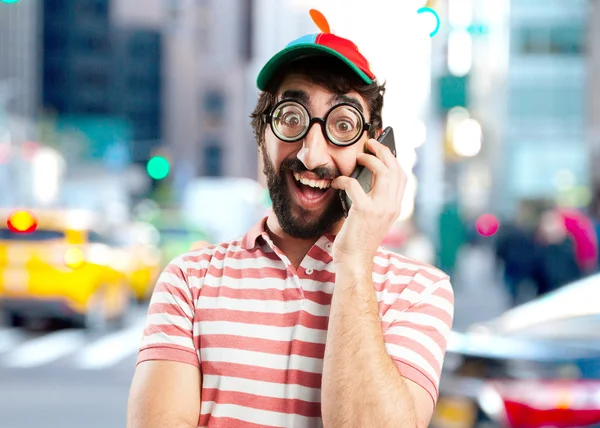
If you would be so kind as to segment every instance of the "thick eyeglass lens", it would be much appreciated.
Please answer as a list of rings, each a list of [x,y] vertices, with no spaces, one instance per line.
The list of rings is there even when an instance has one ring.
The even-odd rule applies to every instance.
[[[343,105],[332,110],[327,119],[326,127],[328,136],[334,143],[342,145],[345,144],[353,143],[362,132],[363,128],[363,122],[360,114],[354,107]]]
[[[292,140],[299,137],[307,129],[309,122],[309,113],[299,104],[292,102],[282,104],[274,111],[272,121],[275,132],[280,139],[285,140]]]

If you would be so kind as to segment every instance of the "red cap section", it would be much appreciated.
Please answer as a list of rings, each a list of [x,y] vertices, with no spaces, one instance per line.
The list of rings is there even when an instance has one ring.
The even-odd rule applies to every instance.
[[[351,41],[332,34],[322,33],[317,36],[315,43],[333,49],[345,57],[353,63],[371,79],[375,81],[375,76],[371,70],[370,65],[366,58],[361,54],[357,46]]]

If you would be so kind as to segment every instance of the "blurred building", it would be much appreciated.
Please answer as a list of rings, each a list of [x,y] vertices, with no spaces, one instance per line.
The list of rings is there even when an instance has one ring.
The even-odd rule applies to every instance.
[[[40,0],[31,0],[14,3],[6,3],[0,2],[0,116],[5,105],[9,113],[28,118],[34,118],[38,105],[40,58],[41,60],[38,29],[39,21],[39,8]]]
[[[111,89],[112,111],[119,117],[124,118],[131,126],[131,160],[138,163],[145,163],[152,155],[154,150],[162,144],[163,139],[161,118],[163,114],[162,99],[162,34],[157,30],[150,28],[123,28],[117,27],[112,35],[113,45],[113,67],[112,74],[114,80]]]
[[[90,0],[75,2],[64,0],[43,0],[43,24],[42,28],[43,52],[42,106],[46,114],[53,116],[59,129],[84,136],[86,143],[79,153],[79,160],[105,160],[108,164],[125,166],[130,160],[145,162],[151,150],[160,144],[161,90],[160,67],[161,59],[160,34],[146,29],[124,28],[114,24],[111,13],[111,0]]]
[[[196,121],[199,128],[194,141],[196,148],[195,159],[198,159],[198,171],[201,176],[230,176],[255,178],[256,152],[250,125],[249,112],[246,107],[247,82],[246,77],[249,64],[255,53],[252,35],[255,11],[255,0],[221,0],[217,1],[196,1],[197,8],[196,15],[198,22],[195,51],[191,59],[200,64],[199,73],[195,78],[199,80],[197,104],[200,108]]]
[[[588,100],[587,57],[588,0],[563,1],[559,0],[502,0],[491,2],[484,0],[446,0],[439,3],[449,24],[447,38],[436,42],[445,44],[446,73],[438,81],[441,112],[446,115],[455,106],[465,108],[457,113],[473,120],[479,124],[446,135],[446,155],[445,176],[463,204],[477,214],[487,210],[510,216],[520,201],[557,201],[571,205],[585,205],[589,174],[587,135]],[[473,137],[470,145],[467,137]]]
[[[44,107],[54,110],[60,114],[90,114],[109,115],[111,106],[110,93],[111,62],[112,56],[110,35],[109,0],[74,2],[63,0],[43,0],[43,68],[42,102]]]
[[[161,31],[163,38],[162,46],[163,104],[162,124],[164,137],[162,147],[173,163],[174,183],[176,190],[181,190],[195,176],[221,176],[256,177],[256,157],[246,104],[247,84],[246,79],[248,62],[253,55],[252,31],[254,4],[253,0],[228,0],[224,1],[192,0],[120,0],[114,3],[113,13],[115,20],[123,26],[153,27]]]
[[[525,2],[512,0],[510,14],[510,60],[506,86],[507,100],[504,169],[499,177],[504,177],[504,200],[510,207],[516,200],[531,199],[560,199],[565,203],[573,205],[583,205],[587,203],[583,189],[589,185],[589,160],[587,144],[588,109],[587,50],[588,0],[538,0]]]

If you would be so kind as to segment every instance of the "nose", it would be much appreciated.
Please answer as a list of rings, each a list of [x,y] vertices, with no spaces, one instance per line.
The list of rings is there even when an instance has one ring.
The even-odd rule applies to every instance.
[[[298,152],[297,157],[304,165],[308,170],[312,170],[322,166],[326,166],[329,162],[328,143],[324,136],[320,123],[314,123],[313,125],[304,138],[302,149]]]

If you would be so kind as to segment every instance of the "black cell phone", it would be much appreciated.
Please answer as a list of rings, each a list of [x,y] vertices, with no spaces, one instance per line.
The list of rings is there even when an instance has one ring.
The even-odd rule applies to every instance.
[[[362,165],[357,165],[356,169],[352,172],[351,177],[356,179],[367,194],[372,189],[372,174],[370,170]],[[396,149],[393,129],[387,126],[377,140],[386,146],[390,149],[394,156],[396,156]],[[348,196],[345,191],[341,191],[340,194],[341,203],[346,217],[347,217],[352,203],[351,199]]]

